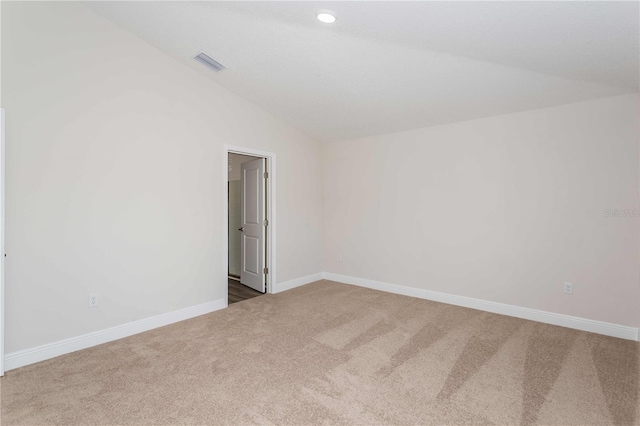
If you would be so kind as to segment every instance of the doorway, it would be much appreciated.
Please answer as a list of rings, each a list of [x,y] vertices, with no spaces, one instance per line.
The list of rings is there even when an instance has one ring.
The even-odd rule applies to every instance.
[[[274,157],[250,150],[225,146],[226,165],[225,170],[227,190],[225,200],[227,215],[226,261],[227,305],[263,295],[271,290],[270,277],[273,273],[272,248],[272,229],[274,222],[271,198],[273,171]]]

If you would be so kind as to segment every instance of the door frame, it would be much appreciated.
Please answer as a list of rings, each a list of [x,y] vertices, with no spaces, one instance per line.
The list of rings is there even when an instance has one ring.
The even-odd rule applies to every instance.
[[[4,315],[5,311],[5,287],[4,283],[5,261],[5,131],[6,127],[5,122],[5,109],[0,107],[0,376],[4,375],[5,362],[4,359],[4,339],[5,319]]]
[[[230,153],[260,157],[266,159],[266,169],[268,176],[265,186],[266,196],[266,217],[268,220],[268,224],[265,234],[267,242],[265,249],[266,260],[265,265],[268,269],[268,273],[266,276],[266,293],[274,293],[276,280],[276,165],[276,154],[271,152],[263,151],[250,148],[224,144],[223,150],[223,178],[224,188],[222,200],[223,202],[223,225],[224,233],[223,258],[221,278],[226,288],[228,277],[228,242],[229,238],[228,215],[228,156]],[[228,307],[228,292],[225,292],[225,303]]]

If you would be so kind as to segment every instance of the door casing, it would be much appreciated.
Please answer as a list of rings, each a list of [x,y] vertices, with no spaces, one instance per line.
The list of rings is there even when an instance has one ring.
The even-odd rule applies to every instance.
[[[5,183],[5,109],[0,107],[0,376],[4,376],[4,327],[5,323],[4,312],[5,299],[4,282],[5,260]]]
[[[223,148],[223,165],[222,169],[223,173],[223,188],[226,188],[222,191],[223,213],[222,217],[223,221],[222,228],[224,231],[222,269],[220,279],[226,289],[228,277],[228,247],[229,231],[227,214],[228,210],[227,181],[228,183],[228,154],[232,153],[265,158],[268,175],[266,183],[266,192],[267,196],[266,207],[266,217],[268,220],[268,225],[265,232],[266,238],[266,260],[265,265],[268,269],[268,273],[266,277],[266,293],[275,293],[276,274],[277,270],[276,253],[275,249],[276,245],[276,161],[276,154],[271,152],[258,150],[251,148],[225,144]],[[225,298],[226,304],[228,307],[228,294],[225,290]]]

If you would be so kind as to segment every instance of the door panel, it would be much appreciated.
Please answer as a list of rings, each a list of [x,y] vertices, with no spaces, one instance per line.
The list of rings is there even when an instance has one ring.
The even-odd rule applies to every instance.
[[[243,176],[242,174],[246,198],[244,198],[245,202],[244,218],[245,224],[258,225],[260,220],[259,213],[259,198],[258,194],[259,180],[260,178],[258,177],[259,169],[253,169],[245,170],[243,167]]]
[[[244,259],[245,260],[244,267],[245,271],[257,275],[260,267],[258,259],[259,257],[259,238],[244,235],[245,248]]]
[[[265,293],[265,286],[266,278],[264,273],[265,261],[265,228],[264,224],[265,214],[265,182],[264,178],[265,164],[265,159],[258,159],[241,164],[241,185],[242,189],[241,202],[242,227],[241,254],[241,283],[261,292]]]

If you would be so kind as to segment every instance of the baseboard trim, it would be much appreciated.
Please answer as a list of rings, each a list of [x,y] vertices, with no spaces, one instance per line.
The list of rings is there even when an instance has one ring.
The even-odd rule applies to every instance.
[[[209,313],[222,309],[227,306],[225,299],[217,300],[144,319],[98,331],[70,338],[28,349],[6,354],[5,359],[5,371],[11,370],[66,354],[123,338]]]
[[[313,274],[284,282],[276,284],[273,293],[278,293],[298,287],[304,285],[317,281],[322,280],[324,273],[320,272],[320,273]]]
[[[393,284],[372,280],[325,272],[318,273],[276,284],[274,293],[278,293],[324,279],[342,283],[413,297],[435,301],[514,317],[635,341],[639,341],[639,329],[632,327],[554,313],[495,302]],[[116,340],[219,310],[227,306],[224,298],[214,301],[136,321],[118,326],[28,349],[5,354],[5,371],[11,370],[73,352]]]
[[[632,327],[554,313],[484,300],[421,289],[366,279],[325,272],[323,276],[324,279],[352,285],[403,295],[435,301],[499,314],[585,331],[629,340],[638,341],[639,337],[639,329]]]

